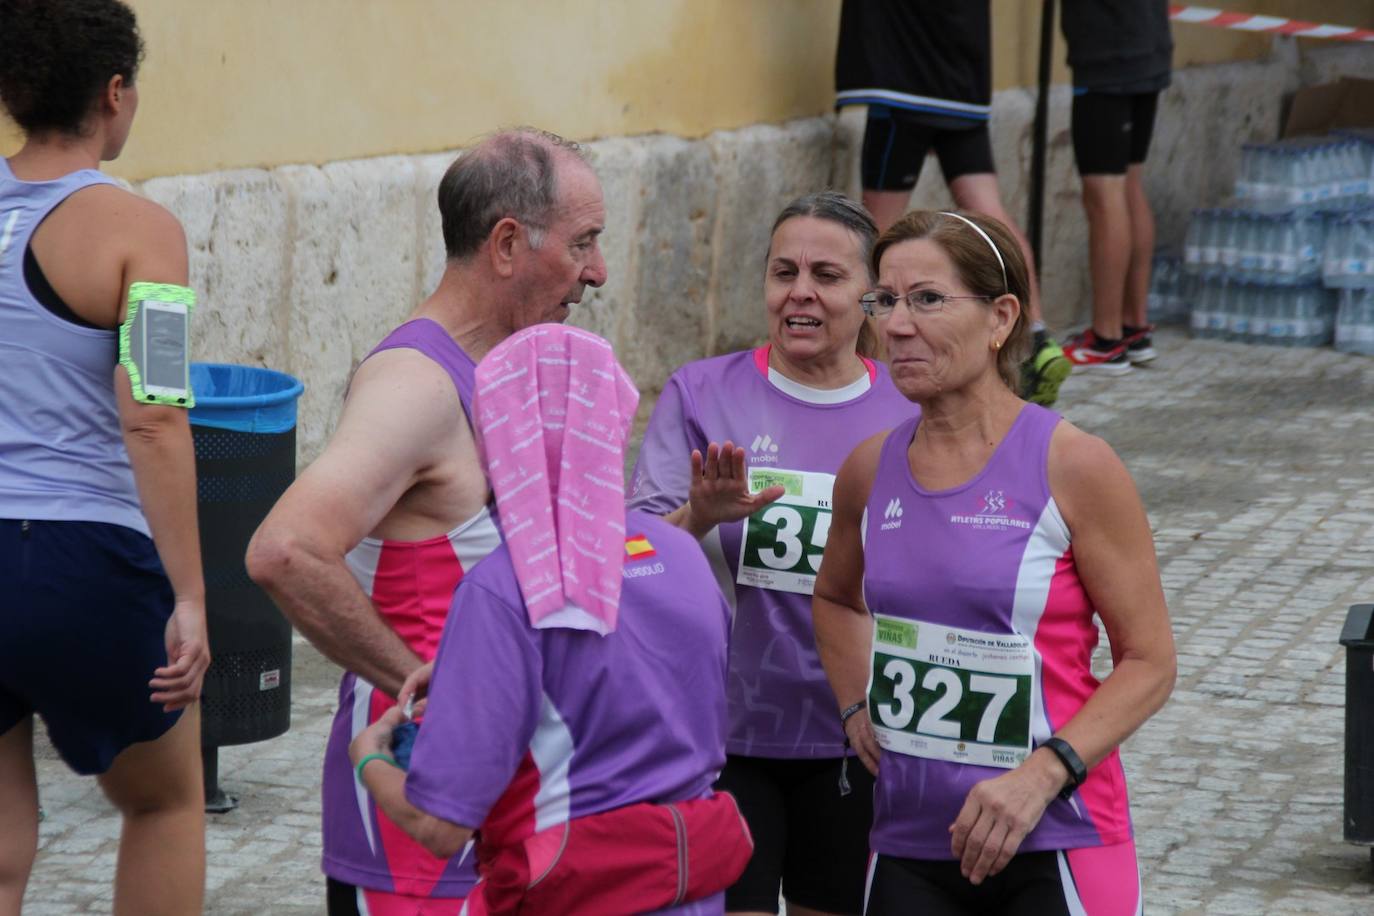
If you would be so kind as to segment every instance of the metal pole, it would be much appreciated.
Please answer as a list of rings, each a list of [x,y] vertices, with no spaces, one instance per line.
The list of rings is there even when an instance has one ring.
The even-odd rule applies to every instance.
[[[1049,90],[1054,38],[1055,0],[1043,0],[1038,68],[1038,90],[1033,131],[1033,143],[1030,184],[1028,224],[1027,229],[1033,255],[1037,264],[1043,265],[1042,246],[1042,223],[1047,144]]]

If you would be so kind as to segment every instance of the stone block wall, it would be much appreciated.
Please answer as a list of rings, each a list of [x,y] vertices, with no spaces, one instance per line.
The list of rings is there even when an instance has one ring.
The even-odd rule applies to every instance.
[[[183,220],[191,253],[191,280],[202,296],[195,329],[195,359],[275,367],[305,381],[299,424],[301,463],[315,458],[337,419],[348,378],[360,359],[434,287],[444,263],[434,191],[455,152],[151,179],[137,188]],[[857,195],[862,112],[849,109],[842,114],[720,132],[695,141],[660,134],[599,140],[586,145],[605,190],[608,224],[603,243],[610,279],[600,290],[590,290],[570,320],[610,339],[642,390],[656,392],[672,370],[686,361],[751,345],[765,335],[761,291],[769,228],[778,210],[798,194],[833,186]],[[1374,76],[1374,47],[1335,47],[1299,55],[1292,42],[1280,42],[1266,61],[1183,69],[1162,98],[1146,183],[1158,217],[1160,244],[1178,244],[1190,209],[1222,199],[1233,182],[1241,144],[1277,135],[1282,96],[1301,84],[1323,81],[1340,74]],[[1060,330],[1082,321],[1088,309],[1087,242],[1069,136],[1070,90],[1058,85],[1051,94],[1042,282],[1047,320]],[[992,123],[994,150],[1007,210],[1020,219],[1026,212],[1035,92],[1019,89],[996,93]],[[938,166],[931,157],[913,194],[913,206],[949,206]]]

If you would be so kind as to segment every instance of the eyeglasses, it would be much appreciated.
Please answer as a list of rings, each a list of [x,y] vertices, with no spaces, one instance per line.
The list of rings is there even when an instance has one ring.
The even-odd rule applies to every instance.
[[[901,297],[887,291],[877,290],[866,293],[859,300],[865,314],[875,317],[885,317],[891,314],[898,301],[905,301],[912,314],[931,314],[941,311],[947,301],[958,300],[992,300],[993,296],[957,296],[947,295],[928,289],[912,291]]]

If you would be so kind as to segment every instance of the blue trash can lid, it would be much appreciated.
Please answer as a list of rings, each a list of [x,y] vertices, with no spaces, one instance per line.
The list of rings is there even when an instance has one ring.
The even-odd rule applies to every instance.
[[[191,424],[248,432],[277,433],[291,429],[296,423],[296,401],[305,389],[303,383],[289,374],[259,367],[212,363],[192,363],[190,367],[191,386],[196,398],[196,405],[190,412]]]

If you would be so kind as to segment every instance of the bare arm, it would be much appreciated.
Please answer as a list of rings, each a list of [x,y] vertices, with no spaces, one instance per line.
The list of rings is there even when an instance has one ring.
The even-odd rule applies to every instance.
[[[1051,443],[1049,469],[1051,490],[1070,529],[1077,572],[1108,633],[1115,668],[1079,711],[1055,733],[1068,742],[1090,768],[1100,762],[1162,706],[1173,687],[1176,667],[1173,641],[1150,530],[1138,493],[1122,462],[1105,442],[1061,422]],[[1002,870],[1068,778],[1068,772],[1053,752],[1041,747],[1010,773],[975,785],[951,829],[953,853],[961,858],[962,872],[975,883]]]
[[[347,567],[344,556],[380,524],[405,494],[443,461],[445,448],[451,445],[455,423],[466,423],[456,392],[444,370],[418,354],[403,350],[383,352],[363,363],[355,377],[337,431],[324,452],[285,493],[255,534],[247,553],[249,575],[267,590],[295,626],[325,655],[394,697],[420,660],[380,616]]]
[[[841,711],[866,700],[873,622],[863,598],[864,561],[861,524],[885,432],[862,442],[842,465],[835,481],[831,526],[813,594],[812,611],[818,653]],[[866,705],[845,723],[846,734],[865,766],[876,776],[880,751],[872,730]]]
[[[1050,484],[1071,532],[1076,570],[1107,632],[1114,664],[1113,670],[1076,716],[1057,733],[1074,747],[1089,768],[1097,764],[1162,707],[1172,689],[1176,674],[1175,648],[1148,520],[1133,481],[1116,453],[1102,440],[1062,423],[1051,445]]]
[[[393,822],[438,858],[449,859],[461,850],[473,835],[474,829],[456,824],[429,814],[411,804],[404,794],[405,772],[383,761],[374,761],[367,764],[361,772],[363,783],[377,804]],[[349,749],[350,757],[355,767],[369,754],[389,754],[391,732],[405,719],[400,707],[393,707],[352,742]]]
[[[176,600],[166,633],[168,663],[151,674],[152,700],[170,710],[184,707],[199,698],[204,673],[210,662],[205,617],[205,599],[197,520],[194,452],[186,409],[138,403],[133,396],[130,380],[123,366],[116,366],[114,381],[117,412],[143,510]],[[118,321],[126,320],[128,285],[140,281],[187,285],[187,259],[184,233],[174,217],[160,208],[147,208],[146,217],[132,229],[131,252],[124,266]]]

